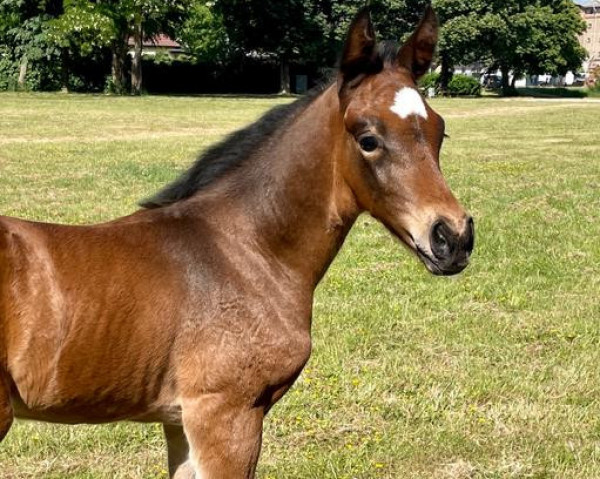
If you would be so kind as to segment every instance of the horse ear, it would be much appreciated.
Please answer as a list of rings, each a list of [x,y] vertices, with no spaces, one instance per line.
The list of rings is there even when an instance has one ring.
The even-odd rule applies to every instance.
[[[438,38],[439,28],[437,16],[431,6],[429,6],[415,31],[399,51],[397,59],[399,65],[408,68],[417,80],[427,72],[431,65]]]
[[[376,70],[375,60],[376,46],[376,40],[375,33],[369,11],[367,7],[363,7],[355,17],[350,26],[340,64],[338,79],[338,91],[341,92],[346,86],[352,86],[360,81],[364,75]]]

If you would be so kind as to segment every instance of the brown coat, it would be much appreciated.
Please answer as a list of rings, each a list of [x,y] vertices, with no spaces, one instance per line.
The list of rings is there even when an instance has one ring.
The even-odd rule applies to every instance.
[[[145,204],[146,209],[109,223],[93,226],[60,226],[0,217],[0,440],[7,434],[14,416],[66,423],[129,420],[163,422],[169,450],[169,469],[172,477],[253,478],[260,448],[263,417],[293,384],[309,357],[312,295],[360,212],[366,210],[381,221],[436,274],[455,274],[466,267],[473,245],[473,223],[449,191],[437,164],[444,131],[443,121],[417,94],[414,80],[428,69],[437,37],[436,16],[429,10],[416,32],[401,49],[377,46],[369,15],[363,11],[352,23],[337,82],[307,100],[280,108],[208,151],[186,175]]]

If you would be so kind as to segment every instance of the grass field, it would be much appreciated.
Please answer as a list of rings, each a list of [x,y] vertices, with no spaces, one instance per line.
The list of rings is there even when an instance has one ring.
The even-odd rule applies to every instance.
[[[432,105],[446,118],[449,136],[443,151],[442,165],[453,190],[476,218],[477,240],[472,265],[457,279],[434,278],[380,226],[367,217],[362,217],[317,292],[313,327],[314,349],[311,361],[293,389],[267,418],[259,478],[440,478],[600,478],[600,103],[484,99],[476,100],[434,100]],[[154,192],[192,161],[196,153],[283,99],[253,98],[116,97],[0,94],[0,213],[38,220],[71,223],[99,222],[133,211],[138,200]],[[162,436],[158,426],[129,424],[72,427],[18,422],[0,448],[0,478],[166,478]]]

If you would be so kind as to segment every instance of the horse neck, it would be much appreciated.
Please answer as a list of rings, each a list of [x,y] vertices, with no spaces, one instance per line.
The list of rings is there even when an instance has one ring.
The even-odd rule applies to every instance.
[[[358,210],[351,191],[344,182],[339,164],[343,154],[344,132],[336,88],[329,88],[296,117],[286,129],[267,143],[250,163],[252,167],[245,171],[242,167],[235,182],[238,199],[237,205],[244,209],[246,217],[251,218],[255,238],[268,260],[285,268],[286,273],[308,287],[314,289],[325,273],[338,251],[358,214]]]

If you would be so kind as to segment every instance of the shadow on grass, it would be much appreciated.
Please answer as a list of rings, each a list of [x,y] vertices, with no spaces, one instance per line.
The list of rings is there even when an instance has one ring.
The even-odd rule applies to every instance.
[[[589,95],[588,90],[581,88],[546,87],[526,87],[526,88],[517,88],[517,95],[522,97],[524,96],[538,98],[587,98]]]
[[[233,92],[229,93],[225,92],[190,93],[180,92],[145,92],[142,96],[151,97],[183,97],[206,98],[229,99],[271,99],[284,98],[295,99],[304,96],[304,94],[286,93],[253,93]]]

